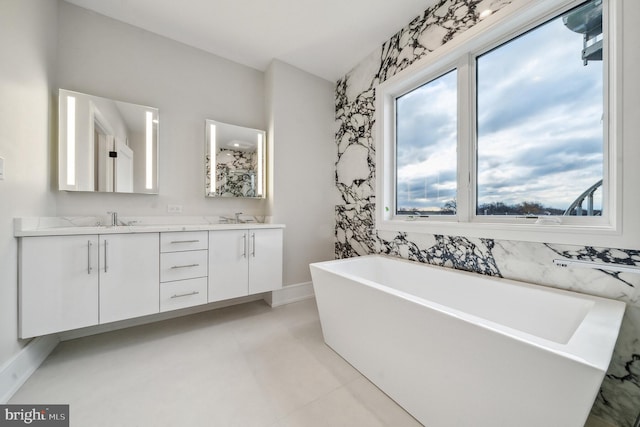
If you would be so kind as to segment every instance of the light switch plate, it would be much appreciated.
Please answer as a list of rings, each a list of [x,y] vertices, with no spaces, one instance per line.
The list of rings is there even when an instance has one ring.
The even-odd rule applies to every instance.
[[[5,159],[2,157],[0,157],[0,180],[4,180],[5,176],[4,167],[5,163]]]

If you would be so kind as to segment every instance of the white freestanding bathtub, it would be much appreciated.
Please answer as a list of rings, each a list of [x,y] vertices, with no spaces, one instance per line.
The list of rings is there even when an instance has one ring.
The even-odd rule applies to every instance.
[[[423,424],[428,427],[583,427],[610,361],[625,308],[624,303],[601,298],[381,256],[366,256],[312,264],[310,266],[324,338],[327,344]]]

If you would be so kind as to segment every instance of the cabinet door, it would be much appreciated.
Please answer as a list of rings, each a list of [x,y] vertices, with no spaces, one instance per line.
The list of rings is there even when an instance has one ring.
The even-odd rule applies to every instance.
[[[282,288],[283,250],[283,229],[261,229],[259,230],[249,230],[250,238],[249,275],[249,293],[252,294],[274,290]]]
[[[222,231],[209,231],[209,261],[208,296],[210,302],[228,299],[248,295],[248,266],[247,262],[248,252],[248,230],[222,230]]]
[[[48,236],[46,237],[24,237],[20,239],[19,293],[20,319],[20,338],[26,338],[94,325],[98,324],[98,236]]]
[[[159,313],[159,233],[142,233],[140,234],[113,234],[100,236],[100,293],[100,324],[156,313]]]

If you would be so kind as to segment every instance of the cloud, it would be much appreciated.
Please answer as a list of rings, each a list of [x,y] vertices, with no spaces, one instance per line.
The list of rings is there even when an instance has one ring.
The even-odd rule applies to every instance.
[[[554,110],[558,113],[568,113],[575,114],[596,101],[602,107],[602,62],[597,62],[584,66],[580,56],[582,45],[582,36],[567,29],[560,20],[556,20],[522,36],[509,43],[487,53],[478,59],[478,93],[479,129],[481,133],[489,133],[508,126],[518,125],[550,110]],[[598,118],[603,114],[600,109]]]
[[[446,200],[455,199],[457,159],[456,153],[457,135],[457,119],[456,72],[451,72],[399,98],[396,105],[397,111],[397,148],[396,155],[397,177],[397,203],[399,208],[439,208]]]
[[[442,173],[436,176],[409,179],[398,183],[397,192],[397,197],[398,201],[397,205],[399,209],[420,208],[441,208],[445,202],[456,198],[456,170]]]
[[[568,30],[559,19],[517,39],[502,48],[490,52],[479,59],[478,140],[478,203],[498,201],[510,204],[536,200],[550,207],[565,208],[586,189],[602,177],[603,161],[603,130],[601,121],[603,108],[602,81],[602,62],[592,63],[585,67],[581,60],[582,36]]]
[[[592,62],[584,66],[581,58],[582,36],[569,30],[557,19],[478,57],[478,203],[497,201],[512,204],[528,201],[537,201],[551,207],[564,209],[579,195],[603,176],[603,93],[602,62]],[[457,115],[455,73],[451,73],[398,99],[397,148],[398,204],[407,203],[412,207],[432,206],[455,197],[456,141]]]

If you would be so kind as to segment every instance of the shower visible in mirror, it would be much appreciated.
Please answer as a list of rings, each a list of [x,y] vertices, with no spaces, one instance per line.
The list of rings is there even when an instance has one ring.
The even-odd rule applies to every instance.
[[[207,197],[226,197],[265,198],[265,159],[266,131],[243,127],[211,120],[206,120],[206,143],[205,168],[206,172],[205,193]]]
[[[71,91],[59,89],[59,137],[58,141],[59,189],[66,191],[104,192],[154,194],[158,194],[158,128],[159,113],[157,108],[149,107]]]

